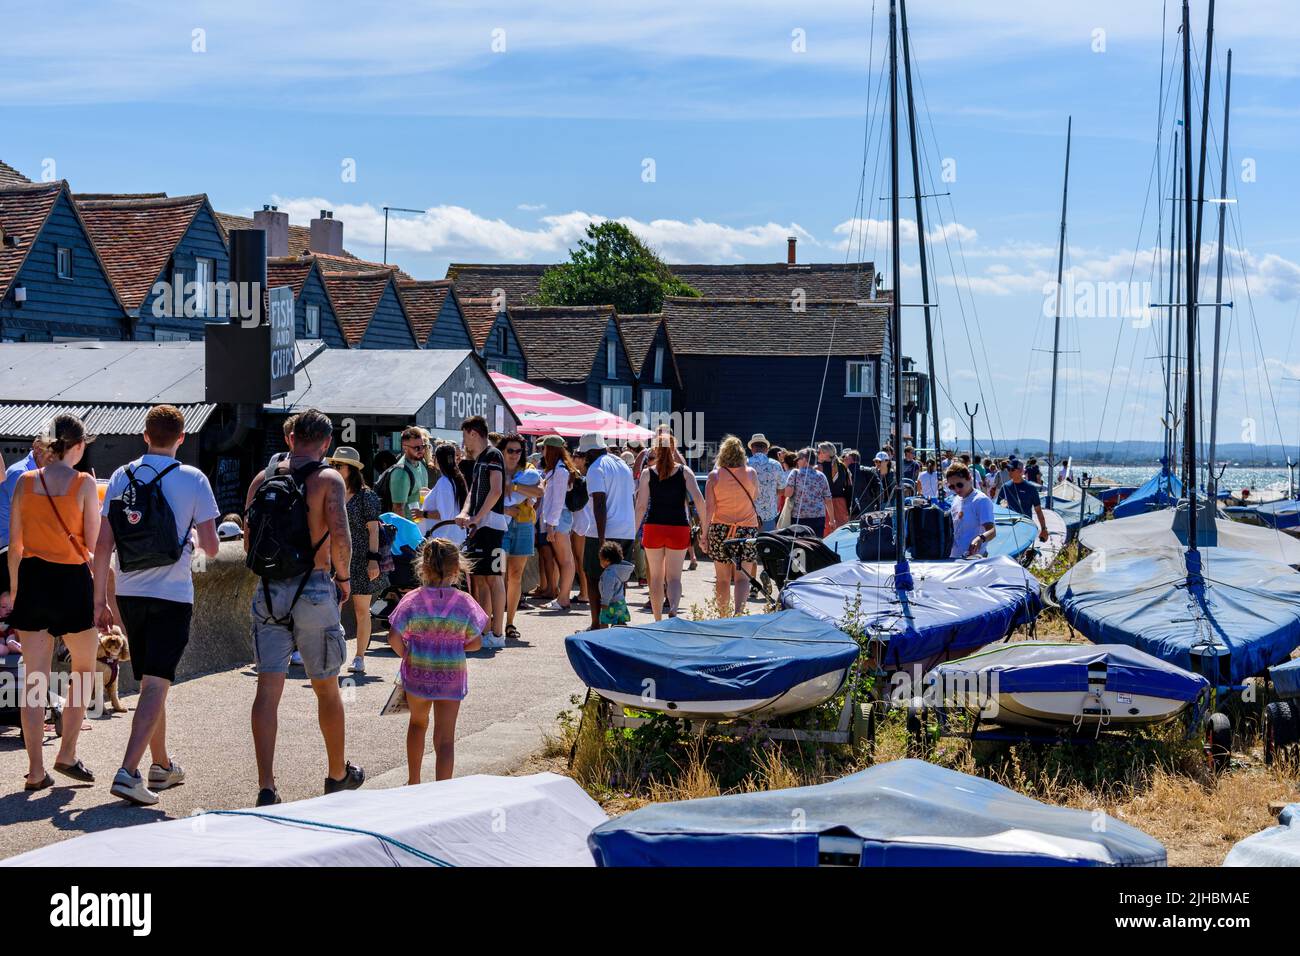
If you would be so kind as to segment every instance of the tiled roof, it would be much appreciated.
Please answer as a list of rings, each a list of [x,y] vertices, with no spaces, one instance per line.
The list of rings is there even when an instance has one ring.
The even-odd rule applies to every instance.
[[[110,278],[128,312],[136,312],[141,306],[197,214],[207,203],[206,195],[198,195],[156,199],[109,199],[87,200],[78,198],[76,202]]]
[[[322,278],[345,337],[351,347],[359,345],[389,283],[393,277],[391,271],[385,269],[362,272],[322,272]]]
[[[32,181],[20,172],[2,161],[0,161],[0,186],[17,185],[26,184]]]
[[[463,297],[482,298],[492,297],[497,288],[504,290],[507,305],[528,305],[537,292],[541,274],[552,264],[469,264],[451,263],[448,268],[446,278],[454,280],[459,295]]]
[[[489,297],[467,297],[457,289],[457,299],[467,323],[476,349],[481,351],[485,346],[488,338],[496,322],[499,313],[493,306],[493,300]]]
[[[395,265],[372,262],[359,259],[350,255],[337,256],[321,253],[310,253],[319,263],[323,272],[352,272],[361,270],[372,271],[386,270],[392,272],[398,280],[405,280],[414,281],[412,277]]]
[[[13,246],[0,242],[0,299],[4,298],[26,259],[66,184],[61,181],[52,183],[0,185],[0,234],[11,239],[16,238],[18,243]]]
[[[167,192],[135,193],[86,193],[78,192],[74,194],[74,199],[79,202],[97,200],[122,200],[145,199],[167,199]]]
[[[513,307],[509,308],[509,317],[526,358],[528,378],[561,382],[582,382],[590,376],[609,321],[614,315],[613,306],[551,307]]]
[[[795,289],[803,289],[807,300],[868,300],[874,280],[874,263],[816,263],[791,265],[778,263],[707,265],[703,264],[669,264],[668,269],[706,297],[721,298],[790,298]],[[475,297],[490,296],[497,287],[505,291],[508,305],[529,304],[538,291],[541,276],[552,264],[473,264],[451,263],[446,278],[454,279],[461,295]]]
[[[398,290],[418,344],[422,347],[428,339],[448,295],[453,293],[452,282],[445,280],[411,281],[399,281]]]
[[[651,314],[618,314],[617,319],[618,325],[626,346],[634,374],[640,375],[641,369],[663,320],[662,312]]]
[[[715,299],[670,297],[664,301],[664,319],[675,355],[714,355],[823,356],[830,354],[847,356],[882,355],[889,312],[888,306],[876,304],[863,305],[855,301],[807,301],[803,312],[793,312],[789,299]]]
[[[295,300],[300,297],[305,283],[314,265],[314,261],[311,257],[301,258],[290,256],[267,258],[267,288],[288,285],[292,287]]]
[[[288,228],[288,256],[299,256],[311,254],[310,243],[310,227],[290,224]],[[256,228],[253,218],[227,213],[216,213],[217,219],[228,238],[229,231],[233,229],[247,229]],[[344,258],[355,258],[345,248]]]

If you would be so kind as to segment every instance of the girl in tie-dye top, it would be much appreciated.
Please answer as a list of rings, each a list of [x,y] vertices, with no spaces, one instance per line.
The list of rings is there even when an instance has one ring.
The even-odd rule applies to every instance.
[[[444,538],[427,538],[417,552],[416,565],[423,586],[405,595],[389,617],[389,643],[401,659],[400,675],[411,715],[407,735],[408,783],[419,783],[429,721],[432,712],[436,780],[450,779],[453,771],[455,727],[460,703],[467,691],[465,651],[479,650],[487,616],[473,598],[455,587],[463,571],[462,557],[456,545]]]

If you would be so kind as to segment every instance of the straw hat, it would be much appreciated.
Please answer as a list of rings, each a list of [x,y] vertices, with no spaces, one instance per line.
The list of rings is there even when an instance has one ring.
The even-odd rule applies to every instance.
[[[330,465],[346,464],[360,471],[364,467],[358,451],[354,448],[346,446],[340,446],[335,451],[327,460]]]
[[[770,447],[770,443],[763,433],[756,433],[749,439],[749,447],[752,449],[756,444],[760,444],[766,447]]]

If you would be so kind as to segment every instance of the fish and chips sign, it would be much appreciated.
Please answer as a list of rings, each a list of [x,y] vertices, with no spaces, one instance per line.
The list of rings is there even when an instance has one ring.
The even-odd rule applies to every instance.
[[[259,302],[251,315],[241,316],[238,322],[207,324],[205,331],[205,381],[206,401],[239,404],[264,404],[290,393],[295,387],[296,350],[294,297],[291,286],[270,288],[267,294],[268,314],[263,321]]]

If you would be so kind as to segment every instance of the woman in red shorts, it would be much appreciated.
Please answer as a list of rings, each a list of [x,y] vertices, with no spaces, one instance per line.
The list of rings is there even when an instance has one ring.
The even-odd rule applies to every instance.
[[[688,494],[706,526],[705,502],[693,473],[677,453],[675,437],[666,429],[655,436],[650,449],[650,466],[642,469],[635,501],[637,524],[644,522],[641,543],[647,559],[650,604],[656,621],[661,619],[666,595],[669,617],[676,617],[682,593],[682,572],[685,555],[690,545],[691,530],[687,512]]]

